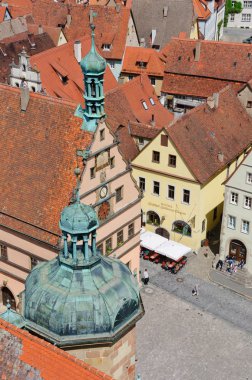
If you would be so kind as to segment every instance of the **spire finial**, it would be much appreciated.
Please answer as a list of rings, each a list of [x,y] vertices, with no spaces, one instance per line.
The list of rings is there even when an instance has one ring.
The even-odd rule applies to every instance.
[[[80,168],[77,166],[74,171],[75,177],[76,175],[77,182],[76,186],[74,190],[73,199],[73,203],[80,203],[79,188],[80,190],[80,181],[79,177],[81,172]]]
[[[95,48],[95,39],[94,41],[95,33],[95,26],[92,22],[90,25],[91,31],[91,35],[92,41],[91,46],[91,50],[94,50]]]

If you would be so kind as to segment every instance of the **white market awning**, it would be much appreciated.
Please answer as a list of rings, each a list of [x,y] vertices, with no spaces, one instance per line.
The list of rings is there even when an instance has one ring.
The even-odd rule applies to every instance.
[[[185,255],[191,252],[191,248],[188,247],[180,243],[174,242],[176,241],[169,240],[157,234],[148,231],[142,230],[140,234],[140,245],[148,249],[156,252],[173,260],[177,261]]]

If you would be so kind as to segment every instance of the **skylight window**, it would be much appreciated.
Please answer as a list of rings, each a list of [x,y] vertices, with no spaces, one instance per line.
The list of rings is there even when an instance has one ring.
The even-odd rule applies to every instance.
[[[151,105],[155,105],[155,103],[152,97],[149,98]]]
[[[142,101],[142,104],[145,110],[149,109],[148,108],[148,107],[145,101]]]

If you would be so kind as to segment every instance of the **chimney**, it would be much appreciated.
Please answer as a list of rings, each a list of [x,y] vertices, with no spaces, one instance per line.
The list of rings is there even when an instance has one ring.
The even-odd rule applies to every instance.
[[[207,98],[207,105],[208,105],[210,109],[214,109],[214,98],[215,97],[211,96]]]
[[[163,9],[163,17],[167,17],[168,13],[168,6],[165,6]]]
[[[82,52],[81,54],[82,47],[81,46],[81,42],[79,41],[75,41],[74,44],[74,55],[78,63],[80,63],[82,57],[81,56]]]
[[[214,108],[217,109],[219,104],[219,93],[215,93],[213,94],[214,104]]]
[[[219,152],[218,153],[218,157],[217,155],[219,162],[223,162],[224,160],[224,155],[221,151]]]
[[[42,34],[43,33],[43,29],[42,25],[39,25],[38,28],[38,34]]]
[[[36,49],[36,45],[35,41],[34,34],[30,33],[28,35],[28,40],[30,44],[32,50]]]
[[[21,87],[21,111],[25,112],[27,109],[29,101],[30,96],[29,92],[29,88],[27,87]]]
[[[194,53],[195,53],[195,57],[194,58],[195,62],[199,62],[200,58],[200,55],[201,43],[199,40],[196,44],[195,50]]]
[[[70,10],[69,10],[67,15],[66,18],[66,26],[69,27],[70,27],[72,19],[72,17],[70,13]]]
[[[151,36],[151,45],[153,45],[156,37],[157,32],[156,29],[152,29]]]
[[[155,127],[155,119],[154,114],[152,114],[151,121],[150,123],[152,127]]]
[[[140,40],[140,45],[141,47],[145,47],[146,46],[145,43],[145,39],[143,36]]]

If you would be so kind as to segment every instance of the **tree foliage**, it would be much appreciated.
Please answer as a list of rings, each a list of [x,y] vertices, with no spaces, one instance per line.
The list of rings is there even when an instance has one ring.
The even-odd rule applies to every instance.
[[[228,0],[226,1],[225,10],[224,23],[224,27],[226,27],[228,23],[229,14],[241,13],[242,11],[242,3],[239,1],[235,1],[233,5],[232,4],[232,0]]]

